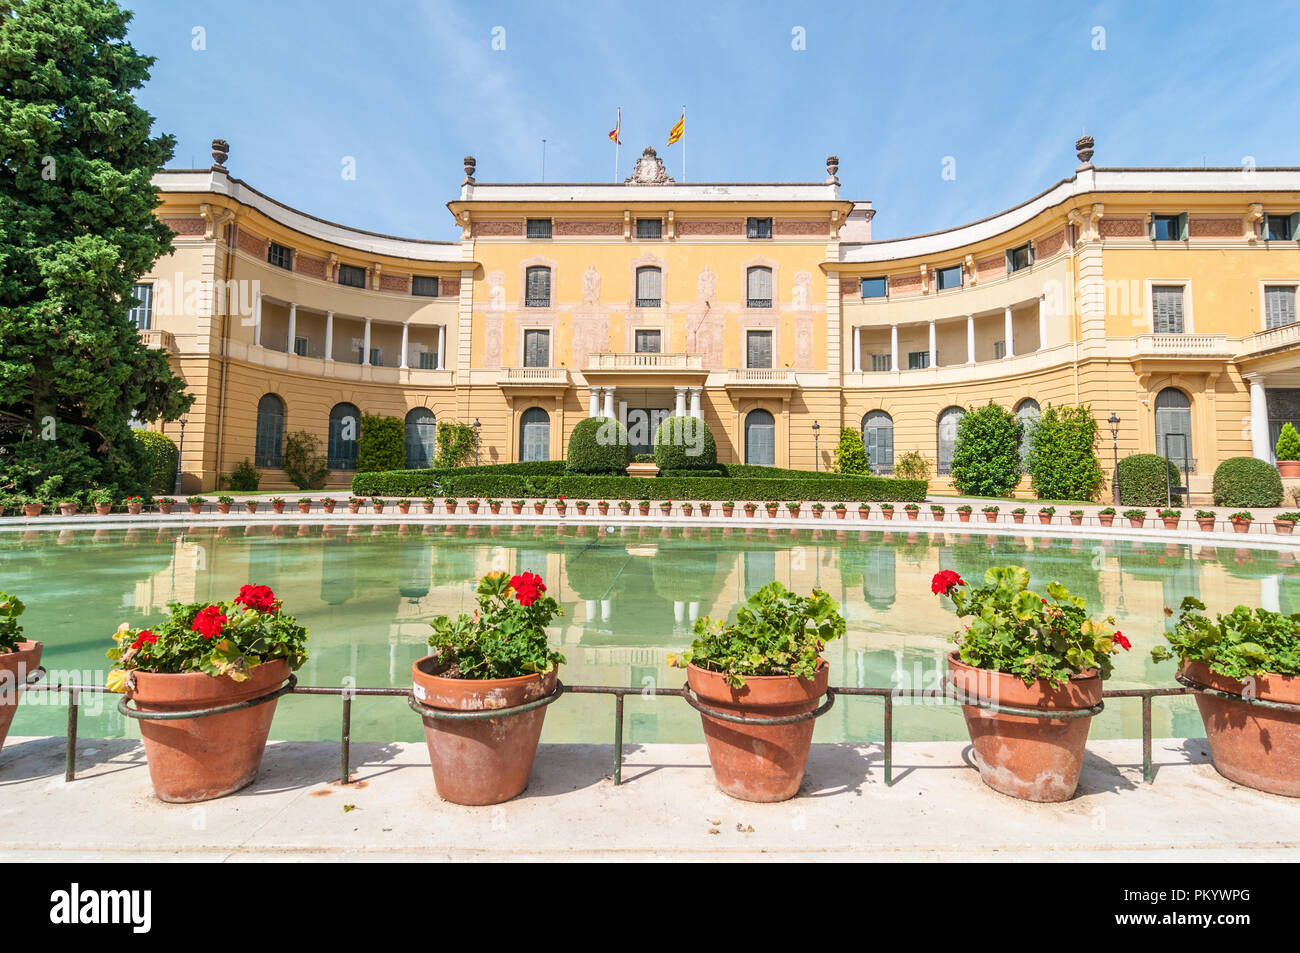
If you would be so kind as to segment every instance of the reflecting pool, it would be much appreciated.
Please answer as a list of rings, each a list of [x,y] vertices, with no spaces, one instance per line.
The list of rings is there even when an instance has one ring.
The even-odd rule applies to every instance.
[[[1086,599],[1095,615],[1112,614],[1132,643],[1108,688],[1172,685],[1173,665],[1154,666],[1147,655],[1167,624],[1162,611],[1191,593],[1219,612],[1241,603],[1300,613],[1300,586],[1294,552],[1109,540],[990,536],[960,533],[822,530],[561,526],[476,526],[260,523],[248,526],[37,531],[0,533],[0,587],[26,601],[25,635],[46,642],[44,665],[65,679],[103,684],[112,633],[120,622],[146,626],[164,618],[167,603],[229,599],[247,582],[269,585],[311,633],[309,661],[299,674],[301,684],[406,687],[412,662],[425,653],[430,618],[472,610],[474,581],[488,570],[539,572],[564,611],[551,636],[568,660],[561,676],[568,684],[642,685],[644,694],[627,700],[627,742],[700,742],[699,716],[676,698],[654,698],[654,687],[680,687],[685,673],[666,667],[666,654],[690,645],[693,619],[730,616],[751,593],[775,578],[799,593],[821,586],[840,602],[848,623],[848,637],[828,647],[832,685],[937,688],[948,637],[958,624],[949,604],[930,594],[930,578],[943,567],[977,580],[989,565],[1016,563],[1030,569],[1036,589],[1055,578]],[[543,741],[607,743],[612,739],[612,698],[570,695],[548,709]],[[337,740],[340,709],[338,698],[297,696],[281,699],[271,736],[302,740]],[[358,698],[353,707],[353,739],[417,741],[421,736],[419,720],[400,698]],[[816,725],[817,741],[878,740],[882,735],[882,705],[878,700],[841,698]],[[896,707],[896,739],[958,740],[966,737],[959,710],[928,699]],[[13,733],[63,735],[65,710],[57,696],[32,693],[15,720]],[[116,698],[86,697],[80,721],[83,737],[133,736],[137,727],[115,712]],[[1155,736],[1199,736],[1200,719],[1190,698],[1173,698],[1155,702]],[[1093,724],[1093,737],[1140,737],[1140,704],[1113,700]]]

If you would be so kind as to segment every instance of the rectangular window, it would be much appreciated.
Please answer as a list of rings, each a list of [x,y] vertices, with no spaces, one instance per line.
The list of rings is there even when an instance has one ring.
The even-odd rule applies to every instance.
[[[526,225],[526,237],[530,239],[548,239],[552,238],[552,219],[528,219]]]
[[[919,351],[917,352],[909,352],[908,357],[908,366],[909,370],[925,369],[929,367],[929,351]]]
[[[525,329],[524,334],[524,367],[550,367],[550,354],[549,345],[550,331],[545,329]]]
[[[152,308],[152,283],[138,283],[133,286],[132,294],[140,303],[128,311],[128,319],[137,330],[151,330]]]
[[[935,280],[936,290],[947,290],[953,288],[960,288],[962,284],[962,269],[959,264],[942,269],[937,269],[935,273]]]
[[[370,348],[370,364],[373,366],[383,366],[382,348]]]
[[[1297,287],[1293,285],[1282,285],[1264,287],[1266,328],[1270,329],[1295,323],[1297,319],[1296,314],[1296,305]]]
[[[365,288],[366,282],[366,270],[362,267],[344,264],[339,264],[337,284],[358,288]]]
[[[892,370],[891,354],[871,354],[871,370],[874,372],[887,372]]]
[[[662,276],[660,269],[655,267],[643,267],[636,270],[636,307],[641,308],[659,308],[662,301],[661,292]]]
[[[752,331],[747,332],[746,363],[746,368],[771,368],[773,364],[772,341],[772,332],[768,330]]]
[[[1154,241],[1178,241],[1187,239],[1187,213],[1169,215],[1152,215],[1151,238]]]
[[[772,273],[770,268],[762,267],[751,267],[747,273],[747,307],[752,308],[771,308],[773,296],[772,285]]]
[[[661,330],[639,329],[635,331],[634,349],[636,353],[661,353]]]
[[[437,352],[428,350],[419,352],[418,357],[418,369],[427,370],[437,369]]]
[[[1034,259],[1032,243],[1027,243],[1016,248],[1010,249],[1006,252],[1006,270],[1010,273],[1026,268],[1033,264]]]
[[[295,354],[299,356],[307,356],[309,340],[306,336],[295,336],[293,349]]]
[[[770,239],[772,236],[772,218],[749,217],[747,220],[747,237],[750,239]]]
[[[421,276],[414,276],[412,280],[412,288],[411,292],[413,296],[439,297],[439,281],[438,277]]]
[[[1185,332],[1184,315],[1184,287],[1180,285],[1168,286],[1152,286],[1152,298],[1153,332],[1157,334],[1181,334]]]
[[[268,248],[268,262],[272,265],[287,270],[292,270],[292,250],[286,246],[271,242]]]
[[[1296,236],[1297,219],[1300,218],[1300,213],[1289,215],[1270,214],[1266,216],[1265,235],[1266,240],[1275,241],[1286,241],[1293,240]]]
[[[529,267],[526,272],[525,307],[549,307],[551,299],[551,273],[549,268],[542,266]]]
[[[638,218],[636,221],[636,237],[639,239],[662,239],[662,219],[644,219]]]
[[[861,297],[864,299],[877,298],[884,298],[888,296],[888,277],[874,277],[872,278],[863,278],[861,282]]]
[[[993,348],[994,359],[1000,359],[1005,358],[1006,354],[1006,344],[1005,340],[994,341]]]

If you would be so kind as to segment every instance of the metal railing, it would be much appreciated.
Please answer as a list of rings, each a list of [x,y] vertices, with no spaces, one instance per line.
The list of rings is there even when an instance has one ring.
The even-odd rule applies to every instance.
[[[883,702],[883,731],[884,779],[887,786],[893,785],[894,707],[900,699],[921,698],[939,702],[938,707],[957,707],[957,703],[944,694],[931,689],[902,689],[894,687],[833,687],[828,687],[825,708],[829,708],[835,696],[880,698]],[[340,765],[342,784],[351,782],[351,728],[353,699],[359,697],[405,697],[410,705],[413,699],[410,689],[391,687],[355,688],[351,687],[307,686],[293,684],[284,689],[284,694],[330,696],[341,696]],[[76,750],[80,696],[85,693],[114,694],[103,686],[51,684],[37,681],[44,672],[43,668],[24,688],[29,692],[67,693],[68,699],[67,729],[65,755],[65,783],[76,778]],[[1154,698],[1196,694],[1197,687],[1182,687],[1105,690],[1102,699],[1139,699],[1141,703],[1143,781],[1152,782],[1152,727],[1153,703]],[[643,696],[647,690],[642,686],[559,685],[555,694],[609,695],[615,698],[613,749],[614,753],[613,783],[622,784],[625,699],[628,695]],[[653,696],[681,697],[698,710],[699,706],[686,688],[653,690]]]

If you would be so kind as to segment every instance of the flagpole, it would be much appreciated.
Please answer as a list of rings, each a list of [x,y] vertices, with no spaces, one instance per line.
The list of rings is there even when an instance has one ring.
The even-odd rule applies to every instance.
[[[683,147],[682,152],[682,163],[683,167],[682,174],[682,178],[683,182],[686,182],[686,149],[684,128],[685,106],[684,103],[682,109],[683,130],[682,143]]]

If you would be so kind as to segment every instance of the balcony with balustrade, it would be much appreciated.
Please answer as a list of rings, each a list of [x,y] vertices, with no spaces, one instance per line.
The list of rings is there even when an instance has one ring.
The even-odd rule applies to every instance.
[[[708,376],[701,355],[684,353],[632,352],[605,352],[591,354],[587,367],[581,372],[588,383],[629,387],[696,386],[703,385]]]

